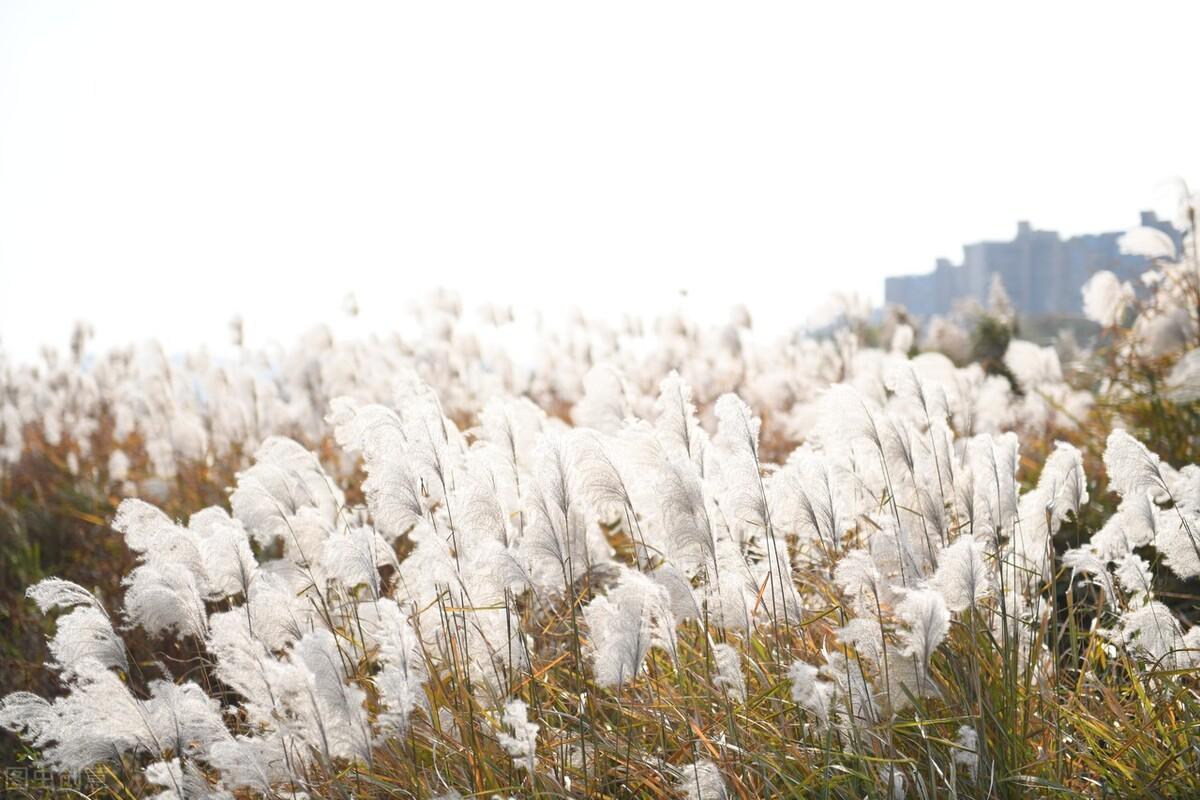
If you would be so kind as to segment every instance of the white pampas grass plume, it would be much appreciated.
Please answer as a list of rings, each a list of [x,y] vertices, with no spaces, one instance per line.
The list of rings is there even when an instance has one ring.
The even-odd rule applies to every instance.
[[[1149,492],[1153,493],[1166,492],[1167,488],[1159,456],[1149,451],[1146,447],[1123,430],[1117,428],[1108,437],[1103,459],[1110,483],[1116,491],[1124,497],[1137,492]]]
[[[305,507],[316,508],[324,519],[333,520],[344,504],[344,497],[323,471],[315,455],[298,443],[284,437],[268,437],[255,453],[253,466],[237,474],[237,486],[230,496],[230,503],[235,517],[241,521],[252,537],[261,544],[268,545],[274,538],[289,539],[289,519]]]
[[[540,727],[537,723],[529,721],[526,702],[519,699],[511,699],[505,705],[501,722],[512,734],[500,730],[497,735],[498,742],[513,759],[515,765],[531,773],[535,772],[536,740]]]
[[[145,702],[145,711],[160,747],[169,748],[175,753],[191,757],[206,754],[214,743],[230,739],[230,734],[222,719],[220,703],[205,693],[198,684],[190,681],[180,684],[165,680],[156,680],[149,683],[150,697]]]
[[[799,534],[803,540],[816,540],[827,557],[835,555],[841,548],[843,533],[849,528],[853,513],[850,499],[853,495],[851,479],[824,455],[805,448],[798,448],[789,458],[786,466],[770,477],[770,502],[777,525],[791,533]]]
[[[251,586],[248,602],[250,617],[253,623],[253,632],[270,650],[280,650],[293,641],[299,639],[310,626],[317,613],[310,601],[310,597],[298,595],[282,574],[259,572]]]
[[[902,407],[907,409],[920,421],[926,425],[931,425],[937,421],[944,421],[950,414],[944,387],[929,383],[919,375],[914,365],[928,362],[902,360],[890,366],[885,373],[885,386],[894,393],[899,400]],[[931,354],[925,354],[922,358],[928,359]]]
[[[718,432],[714,442],[723,453],[730,457],[749,460],[757,465],[758,460],[758,444],[761,421],[743,400],[734,394],[728,393],[719,397],[714,408],[718,421]]]
[[[724,780],[717,765],[710,760],[703,760],[680,767],[680,777],[676,784],[677,790],[681,792],[687,800],[726,800],[729,796]]]
[[[685,459],[677,458],[666,462],[659,474],[658,493],[662,503],[662,516],[667,535],[668,553],[671,559],[682,565],[701,564],[715,561],[717,545],[716,537],[706,505],[702,482],[693,463]]]
[[[881,771],[881,776],[886,796],[892,800],[904,800],[907,796],[907,784],[908,780],[904,771],[894,763],[886,765]]]
[[[775,550],[776,545],[758,454],[758,442],[761,420],[755,416],[747,404],[734,394],[725,394],[718,399],[715,410],[718,421],[718,431],[714,441],[721,458],[721,476],[723,480],[723,503],[734,518],[766,532],[769,549]],[[776,580],[791,580],[783,571],[782,553],[771,552],[768,559],[769,567],[776,575]]]
[[[670,598],[672,611],[677,621],[696,619],[702,617],[702,610],[697,598],[697,593],[694,589],[687,575],[675,565],[669,562],[663,564],[650,573],[651,577],[666,589]]]
[[[571,412],[572,419],[578,426],[592,428],[606,434],[616,434],[620,429],[625,419],[630,416],[629,404],[622,377],[618,371],[607,365],[599,365],[592,368],[584,377],[584,395]]]
[[[26,596],[34,601],[43,614],[54,608],[71,608],[81,605],[89,605],[103,612],[103,608],[93,594],[79,584],[63,579],[53,577],[44,579],[26,590]]]
[[[1085,547],[1070,549],[1063,553],[1062,560],[1063,566],[1071,568],[1073,574],[1082,574],[1094,577],[1104,590],[1104,601],[1111,608],[1115,608],[1117,603],[1117,596],[1112,578],[1104,562],[1092,549]]]
[[[976,606],[980,601],[992,593],[992,581],[990,572],[985,561],[985,545],[971,536],[962,535],[953,543],[940,551],[938,555],[938,566],[930,585],[940,592],[949,610],[957,613]]]
[[[176,544],[180,538],[177,534],[177,527],[174,522],[159,509],[139,499],[126,499],[119,505],[112,523],[113,529],[123,534],[128,547],[139,554],[144,553],[155,547],[166,548]]]
[[[855,387],[845,383],[840,383],[829,387],[820,398],[821,414],[816,433],[823,447],[827,450],[848,454],[853,452],[853,446],[859,439],[865,439],[878,453],[880,457],[884,458],[884,444],[876,419],[878,409],[875,403],[869,400]]]
[[[379,567],[390,564],[399,567],[394,552],[387,542],[369,526],[354,527],[344,533],[331,536],[325,541],[321,562],[328,575],[337,579],[350,588],[364,584],[368,586],[374,599],[380,597],[381,592]]]
[[[161,752],[160,739],[150,724],[151,719],[144,704],[133,696],[124,682],[100,663],[84,661],[76,665],[68,686],[70,690],[67,695],[51,703],[26,693],[10,694],[0,704],[0,726],[20,735],[32,746],[40,750],[43,760],[56,771],[75,774],[95,764],[134,750]]]
[[[724,692],[734,703],[741,703],[745,701],[746,693],[745,677],[742,671],[740,654],[735,647],[725,643],[719,643],[712,646],[712,656],[718,673],[713,679],[713,683]]]
[[[1103,270],[1094,274],[1082,288],[1084,316],[1106,328],[1110,328],[1120,324],[1126,309],[1134,302],[1135,294],[1132,285],[1127,282],[1122,282],[1110,271]]]
[[[51,702],[40,696],[29,692],[19,691],[9,694],[0,700],[0,727],[12,733],[20,735],[36,747],[39,742],[49,741],[53,738],[52,732],[58,717]]]
[[[938,647],[948,634],[950,625],[950,614],[944,599],[939,592],[927,589],[908,590],[896,609],[897,614],[908,626],[902,637],[904,644],[903,653],[916,659],[919,670],[924,670]]]
[[[1010,432],[997,436],[982,434],[974,437],[967,442],[966,459],[972,483],[970,504],[974,532],[996,537],[1008,534],[1016,516],[1018,504],[1016,474],[1019,463],[1018,458],[1019,442],[1015,434]]]
[[[1119,637],[1123,643],[1157,669],[1169,669],[1187,665],[1189,648],[1185,642],[1180,624],[1168,607],[1157,601],[1152,601],[1140,607],[1131,609],[1123,614],[1119,622]]]
[[[659,647],[675,657],[675,622],[671,607],[671,598],[665,587],[643,574],[629,569],[623,569],[618,583],[605,595],[598,595],[582,610],[589,632],[595,679],[600,686],[620,688],[636,678],[651,647]]]
[[[1162,554],[1165,564],[1180,578],[1187,579],[1200,576],[1200,540],[1197,532],[1200,527],[1200,518],[1195,513],[1181,508],[1177,505],[1176,509],[1170,511],[1154,510],[1156,519],[1154,545],[1156,550]]]
[[[891,352],[905,357],[911,349],[915,339],[915,333],[912,327],[906,324],[901,324],[896,326],[890,341],[890,348]]]
[[[211,787],[208,780],[194,763],[181,764],[179,757],[165,761],[157,761],[147,765],[143,772],[149,784],[165,790],[153,796],[149,800],[232,800],[233,795],[226,791]]]
[[[547,423],[546,412],[527,398],[500,397],[488,401],[480,414],[480,426],[478,433],[482,440],[494,446],[503,455],[514,475],[529,469],[532,465],[529,459],[535,449],[538,437],[542,434]]]
[[[1089,543],[1098,554],[1107,560],[1118,560],[1125,554],[1139,547],[1152,544],[1157,536],[1163,512],[1152,501],[1146,492],[1136,492],[1123,497],[1116,511],[1092,537]]]
[[[116,634],[107,615],[93,606],[80,606],[59,617],[56,623],[56,631],[49,643],[50,652],[57,666],[67,674],[71,674],[80,663],[86,661],[98,662],[106,667],[118,667],[128,673],[128,664],[123,640]]]
[[[193,572],[180,564],[172,562],[142,564],[122,581],[127,588],[125,603],[126,614],[131,624],[139,625],[152,635],[166,632],[203,638],[207,631],[207,617],[203,600]]]
[[[789,667],[789,678],[791,682],[791,694],[793,701],[816,717],[821,728],[827,727],[830,721],[830,713],[836,684],[820,678],[819,669],[803,661],[796,661]]]
[[[213,507],[191,515],[188,528],[197,535],[207,599],[221,599],[239,594],[246,595],[259,566],[250,546],[248,535],[240,522],[231,518],[224,509]]]
[[[292,765],[297,763],[292,753],[296,745],[294,741],[279,732],[255,736],[241,736],[213,744],[206,760],[220,771],[223,785],[235,789],[250,789],[264,796],[275,796],[279,794],[276,789],[277,785],[296,781],[298,776],[293,772]],[[281,796],[290,797],[294,800],[302,800],[305,794],[289,792]]]
[[[238,609],[211,615],[209,637],[206,642],[208,652],[215,659],[214,674],[226,686],[242,698],[241,710],[249,721],[256,725],[271,725],[282,711],[282,698],[277,695],[279,684],[278,675],[287,669],[287,665],[277,660],[262,640],[256,636],[257,628],[251,631],[244,609]]]
[[[1156,228],[1145,226],[1139,226],[1128,231],[1118,239],[1118,246],[1122,254],[1136,255],[1151,259],[1174,259],[1176,255],[1175,243],[1166,233]]]
[[[107,465],[110,480],[116,483],[124,482],[129,477],[130,459],[121,449],[116,449],[110,454]]]
[[[1139,556],[1131,552],[1125,554],[1117,564],[1114,573],[1118,583],[1124,591],[1144,598],[1149,595],[1152,590],[1152,574],[1149,564]]]
[[[1200,398],[1200,347],[1189,351],[1176,363],[1167,377],[1166,383],[1169,397],[1173,402],[1182,404],[1194,402]]]
[[[374,632],[379,648],[377,657],[382,667],[374,679],[384,710],[380,715],[380,722],[403,733],[409,730],[411,712],[417,707],[425,705],[423,688],[428,676],[421,640],[394,600],[385,598],[378,601],[378,630]]]
[[[955,740],[956,748],[953,755],[953,760],[955,764],[966,769],[972,780],[976,780],[979,764],[978,732],[970,725],[962,725],[958,730]]]
[[[1058,385],[1062,383],[1063,377],[1060,362],[1056,351],[1052,346],[1042,347],[1028,341],[1013,339],[1009,344],[1004,356],[1004,363],[1011,371],[1021,388],[1027,392],[1032,392],[1044,385]]]
[[[424,517],[425,505],[422,496],[421,482],[403,455],[398,453],[372,462],[367,468],[368,476],[362,486],[372,518],[382,534],[389,540],[394,540],[410,530]]]
[[[535,463],[535,483],[531,490],[529,501],[533,511],[521,546],[535,571],[549,572],[562,582],[563,590],[568,590],[587,569],[588,561],[585,526],[580,513],[580,505],[575,498],[575,478],[568,461],[566,444],[559,435],[546,435],[539,441]]]
[[[1082,454],[1076,447],[1064,442],[1056,442],[1054,450],[1044,463],[1037,488],[1043,490],[1050,499],[1052,517],[1063,522],[1069,512],[1077,514],[1089,499],[1085,474],[1083,468]]]
[[[866,550],[859,549],[848,552],[839,561],[834,571],[834,580],[851,601],[855,608],[872,612],[876,611],[883,588],[883,577],[871,556]]]
[[[305,699],[301,705],[312,723],[312,744],[320,749],[327,758],[369,758],[371,738],[364,703],[366,696],[362,689],[348,683],[344,663],[333,634],[326,630],[318,629],[307,634],[295,644],[291,662],[304,668],[306,676]]]
[[[340,397],[332,401],[332,411],[326,419],[333,424],[338,443],[349,452],[362,452],[367,477],[362,486],[372,518],[380,533],[390,541],[407,532],[421,519],[425,511],[420,481],[406,453],[409,441],[400,418],[394,411],[378,404],[360,406],[350,398]]]
[[[464,548],[469,552],[476,542],[493,541],[507,547],[510,540],[510,535],[506,512],[500,497],[497,473],[479,457],[480,451],[476,449],[469,460],[472,466],[459,477],[459,482],[455,496],[456,502],[455,524],[468,544]]]
[[[335,397],[330,403],[331,409],[325,420],[333,426],[335,439],[339,445],[349,452],[361,452],[365,460],[372,461],[391,452],[403,452],[406,442],[401,420],[393,410],[378,404],[359,405],[352,397]]]
[[[677,372],[672,371],[659,383],[659,394],[656,400],[654,425],[661,445],[672,456],[682,456],[695,463],[699,463],[708,439],[697,418],[690,386],[680,378]]]
[[[872,664],[882,664],[886,650],[886,645],[880,623],[876,619],[865,617],[856,617],[849,620],[846,625],[836,630],[837,642],[853,647],[860,658]]]
[[[581,495],[605,521],[619,519],[626,509],[632,509],[632,500],[624,478],[605,443],[598,436],[585,434],[571,438],[568,453],[571,462],[574,479]]]

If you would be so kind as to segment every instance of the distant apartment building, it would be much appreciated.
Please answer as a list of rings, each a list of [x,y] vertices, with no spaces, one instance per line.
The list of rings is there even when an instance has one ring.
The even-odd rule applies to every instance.
[[[1148,266],[1145,258],[1122,254],[1117,243],[1123,232],[1084,235],[1062,239],[1057,232],[1036,230],[1027,222],[1019,222],[1015,240],[1004,242],[982,242],[965,246],[963,263],[957,266],[946,259],[938,259],[934,271],[928,274],[888,277],[885,283],[885,303],[904,306],[909,312],[921,316],[949,313],[958,300],[973,299],[985,305],[994,274],[999,275],[1016,311],[1025,316],[1054,315],[1080,315],[1082,310],[1081,288],[1094,273],[1101,270],[1111,270],[1124,280],[1133,280]],[[1140,224],[1166,232],[1180,247],[1181,235],[1169,222],[1159,220],[1153,212],[1143,211]]]

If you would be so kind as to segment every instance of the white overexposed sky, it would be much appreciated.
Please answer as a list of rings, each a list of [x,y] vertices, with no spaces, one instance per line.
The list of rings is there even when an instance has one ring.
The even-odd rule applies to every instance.
[[[63,346],[75,318],[91,320],[102,344],[156,336],[172,347],[225,343],[229,317],[241,313],[251,338],[287,341],[314,322],[339,317],[342,296],[353,290],[370,324],[383,329],[430,286],[457,287],[469,304],[486,299],[558,310],[574,304],[597,316],[670,308],[685,287],[695,308],[713,312],[739,300],[770,325],[799,324],[835,290],[857,291],[879,302],[884,275],[929,270],[937,256],[959,257],[963,242],[1010,237],[1019,218],[1069,234],[1132,227],[1141,208],[1174,209],[1173,178],[1200,178],[1200,104],[1195,97],[1200,43],[1200,3],[573,3],[56,2],[0,0],[0,339],[9,351],[29,357],[43,341]]]

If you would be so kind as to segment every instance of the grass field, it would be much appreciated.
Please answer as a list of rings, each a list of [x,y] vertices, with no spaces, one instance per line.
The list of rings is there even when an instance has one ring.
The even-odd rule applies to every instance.
[[[939,353],[939,339],[898,314],[876,327],[852,319],[824,339],[758,340],[745,316],[715,328],[669,317],[651,334],[584,319],[551,336],[535,365],[480,353],[479,340],[453,302],[430,307],[420,340],[341,342],[316,334],[284,354],[242,353],[228,362],[151,350],[88,353],[84,335],[73,351],[34,366],[0,363],[3,647],[5,796],[314,797],[1190,797],[1200,795],[1200,628],[1193,627],[1200,562],[1200,418],[1191,385],[1199,326],[1195,271],[1187,257],[1159,259],[1162,277],[1150,295],[1107,310],[1101,343],[1069,358],[1023,340],[1001,305],[950,322],[966,352]]]

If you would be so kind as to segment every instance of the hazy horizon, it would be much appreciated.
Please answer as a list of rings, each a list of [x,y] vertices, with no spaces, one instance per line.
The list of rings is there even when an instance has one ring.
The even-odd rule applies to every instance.
[[[1011,4],[997,11],[938,4],[813,9],[778,3],[735,9],[693,4],[616,4],[597,10],[546,3],[424,7],[365,4],[330,12],[317,5],[216,3],[190,9],[146,2],[112,6],[0,2],[0,344],[24,358],[45,342],[64,347],[75,319],[91,321],[101,346],[154,337],[172,348],[225,345],[230,317],[243,316],[251,342],[289,341],[314,324],[340,318],[342,297],[355,293],[366,330],[387,330],[405,306],[438,285],[458,290],[468,307],[491,301],[557,314],[575,305],[595,317],[668,311],[686,288],[688,310],[715,318],[740,301],[770,330],[801,323],[838,290],[881,302],[886,275],[929,272],[938,256],[959,260],[962,244],[1013,237],[1018,219],[1068,235],[1132,228],[1143,208],[1170,217],[1178,194],[1171,181],[1200,174],[1194,139],[1200,115],[1185,99],[1200,8],[1182,4],[1146,4],[1133,16],[1082,5]]]

